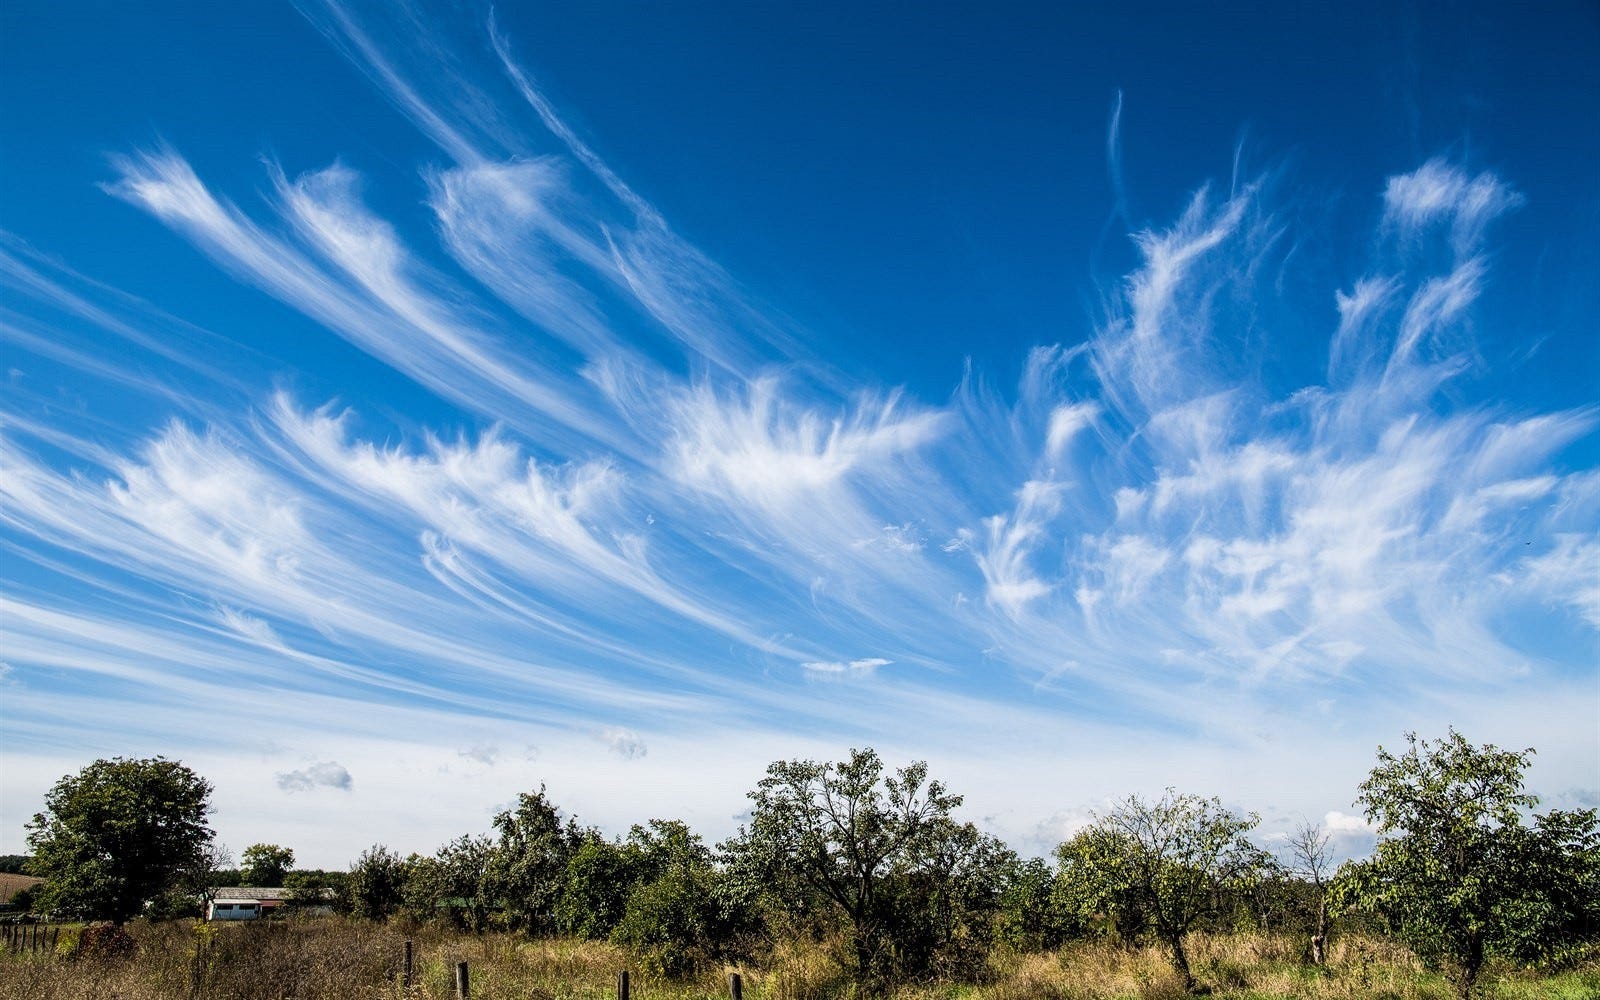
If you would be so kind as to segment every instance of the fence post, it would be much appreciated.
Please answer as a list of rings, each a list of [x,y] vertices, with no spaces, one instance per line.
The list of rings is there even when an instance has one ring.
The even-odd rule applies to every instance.
[[[402,974],[402,986],[409,989],[412,985],[413,969],[413,941],[407,938],[404,942]]]
[[[58,925],[51,929],[51,933],[49,945],[49,949],[51,953],[55,953],[58,945],[60,926]]]
[[[742,995],[742,979],[740,974],[736,972],[729,974],[728,981],[730,996],[730,1000],[743,1000]]]
[[[617,1000],[629,1000],[629,971],[623,970],[618,973],[617,980]]]
[[[456,990],[458,997],[465,999],[470,997],[469,969],[467,961],[460,961],[456,967]]]

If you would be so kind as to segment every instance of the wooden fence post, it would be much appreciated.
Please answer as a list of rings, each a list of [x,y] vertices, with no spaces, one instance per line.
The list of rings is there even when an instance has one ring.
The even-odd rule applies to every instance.
[[[49,950],[52,954],[56,951],[59,939],[60,926],[58,925],[51,929],[51,935],[49,945]]]
[[[618,973],[617,980],[617,1000],[629,1000],[630,985],[629,978],[629,971],[623,970]]]
[[[457,996],[465,1000],[470,997],[469,967],[467,961],[462,961],[457,964],[456,969],[455,983]]]
[[[408,939],[404,941],[402,975],[402,986],[409,989],[412,985],[413,969],[413,941]]]
[[[743,1000],[742,993],[742,979],[740,974],[736,972],[729,974],[728,981],[730,996],[730,1000]]]

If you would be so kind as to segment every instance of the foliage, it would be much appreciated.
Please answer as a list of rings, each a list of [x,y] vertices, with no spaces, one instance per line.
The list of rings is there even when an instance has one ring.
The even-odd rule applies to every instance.
[[[1600,838],[1594,810],[1545,813],[1526,826],[1523,813],[1537,805],[1537,798],[1523,791],[1523,777],[1534,751],[1504,751],[1492,745],[1474,746],[1452,728],[1443,739],[1431,742],[1407,733],[1408,750],[1398,757],[1379,747],[1377,763],[1355,799],[1378,829],[1380,840],[1370,861],[1348,865],[1339,879],[1342,898],[1383,916],[1397,933],[1422,953],[1448,960],[1455,967],[1460,996],[1469,996],[1487,959],[1495,953],[1532,961],[1595,931],[1600,911]]]
[[[894,973],[903,977],[972,978],[981,976],[993,939],[993,918],[998,910],[1007,870],[1016,862],[1016,856],[996,838],[983,834],[973,825],[938,816],[927,826],[918,858],[894,871],[889,883]]]
[[[1132,795],[1060,850],[1066,893],[1080,914],[1109,911],[1121,938],[1130,942],[1147,926],[1167,948],[1172,966],[1187,988],[1195,984],[1183,940],[1200,918],[1215,911],[1227,892],[1249,885],[1258,876],[1265,855],[1243,836],[1259,822],[1254,814],[1242,817],[1224,808],[1218,799],[1179,794],[1169,788],[1160,800],[1151,802]]]
[[[555,922],[561,930],[589,940],[606,939],[622,919],[630,894],[643,878],[638,852],[630,847],[593,837],[582,844],[568,862],[563,889],[555,909]]]
[[[125,927],[118,924],[100,923],[84,927],[78,935],[72,954],[78,958],[120,961],[132,958],[137,953],[137,944]]]
[[[379,843],[363,852],[351,866],[344,882],[343,895],[344,906],[353,916],[371,920],[384,920],[399,910],[405,899],[405,888],[408,874],[406,863],[399,855]]]
[[[498,813],[493,822],[499,837],[485,856],[477,894],[503,907],[502,916],[508,928],[545,933],[555,929],[557,904],[566,881],[569,861],[586,840],[598,838],[598,834],[583,831],[572,818],[563,823],[560,813],[541,787],[537,792],[520,794],[516,808]]]
[[[445,844],[431,859],[413,855],[406,863],[407,876],[403,892],[406,906],[418,919],[443,918],[459,928],[479,933],[488,927],[490,913],[496,901],[485,894],[486,875],[495,852],[495,842],[488,837],[463,835]]]
[[[240,857],[241,865],[241,884],[245,886],[266,887],[283,887],[286,874],[293,868],[295,855],[292,849],[273,844],[258,843],[245,848]]]
[[[760,887],[770,902],[792,913],[828,913],[837,918],[847,939],[851,972],[867,986],[893,973],[915,977],[930,972],[942,945],[979,939],[965,924],[976,908],[987,909],[999,887],[993,871],[1003,852],[993,840],[950,818],[962,798],[947,793],[941,782],[928,780],[926,763],[916,762],[887,777],[875,751],[853,750],[849,760],[838,764],[809,761],[776,761],[750,796],[754,803],[751,826],[725,848],[736,869],[735,884]]]
[[[1059,947],[1079,929],[1079,923],[1063,903],[1056,890],[1056,874],[1046,862],[1038,858],[1016,859],[1006,867],[997,908],[995,931],[997,940],[1018,951],[1033,952],[1052,950]]]
[[[0,855],[0,873],[25,874],[31,874],[28,864],[31,859],[29,855]]]
[[[750,901],[716,866],[710,849],[681,822],[653,820],[646,826],[634,826],[621,852],[637,881],[627,896],[624,910],[612,933],[612,940],[629,948],[655,975],[682,976],[719,960],[728,960],[742,953],[744,942],[756,920]]]
[[[47,880],[42,902],[51,909],[79,910],[120,923],[139,912],[146,902],[180,883],[183,874],[204,863],[204,849],[214,836],[207,824],[212,786],[181,763],[158,757],[147,759],[103,759],[59,780],[45,796],[45,809],[28,824],[28,843],[34,854],[32,869]]]
[[[316,869],[290,871],[282,879],[282,887],[289,891],[287,903],[291,908],[302,909],[316,907],[337,908],[346,897],[345,884],[348,876],[343,872],[332,872]]]

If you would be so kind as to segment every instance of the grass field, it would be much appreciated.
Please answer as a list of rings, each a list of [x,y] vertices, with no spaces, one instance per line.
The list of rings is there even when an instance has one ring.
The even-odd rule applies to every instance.
[[[533,941],[508,935],[465,936],[440,929],[372,925],[335,918],[221,926],[178,922],[129,925],[138,948],[131,958],[71,957],[76,932],[63,932],[58,955],[0,955],[0,1000],[170,1000],[213,997],[234,1000],[415,1000],[453,997],[455,964],[468,962],[473,997],[494,1000],[612,1000],[618,971],[629,966],[627,954],[609,944],[562,939]],[[1322,970],[1301,964],[1302,942],[1262,934],[1192,937],[1191,963],[1203,990],[1225,1000],[1267,1000],[1271,998],[1390,998],[1394,1000],[1446,1000],[1456,994],[1447,979],[1392,943],[1356,937],[1339,938]],[[1049,954],[997,954],[983,983],[905,984],[891,991],[895,1000],[1111,1000],[1115,998],[1177,998],[1185,995],[1160,951],[1086,942]],[[842,1000],[856,993],[824,947],[780,947],[759,967],[713,970],[692,981],[653,981],[632,971],[634,1000],[713,1000],[727,997],[727,971],[742,973],[747,1000]],[[1485,976],[1478,995],[1499,1000],[1592,1000],[1600,997],[1600,962],[1547,976],[1495,967]],[[414,941],[414,981],[409,991],[399,984],[404,940]]]

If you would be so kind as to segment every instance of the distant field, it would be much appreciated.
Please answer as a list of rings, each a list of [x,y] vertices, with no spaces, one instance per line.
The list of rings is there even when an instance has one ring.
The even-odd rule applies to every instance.
[[[568,939],[535,940],[500,934],[468,936],[429,927],[411,929],[334,918],[224,926],[179,922],[129,925],[138,950],[131,959],[70,958],[77,928],[62,933],[58,955],[0,955],[0,1000],[161,1000],[224,997],[234,1000],[416,1000],[453,997],[456,963],[468,962],[472,998],[503,1000],[612,1000],[618,971],[629,967],[628,955],[612,945]],[[1286,937],[1236,934],[1195,937],[1191,960],[1203,991],[1228,1000],[1379,997],[1394,1000],[1446,1000],[1456,994],[1444,977],[1423,967],[1410,953],[1390,943],[1351,936],[1334,942],[1327,967],[1316,970],[1300,963],[1303,943]],[[995,954],[987,982],[903,984],[890,990],[895,1000],[1158,1000],[1185,996],[1159,949],[1124,949],[1097,941],[1035,955]],[[824,946],[779,946],[760,967],[741,968],[747,1000],[833,1000],[856,995]],[[1600,996],[1600,961],[1548,976],[1502,968],[1490,969],[1478,996],[1506,1000],[1591,1000]],[[718,969],[687,981],[656,981],[632,971],[634,1000],[714,1000],[727,997],[726,971]],[[399,984],[404,941],[413,940],[414,978],[409,991]]]

